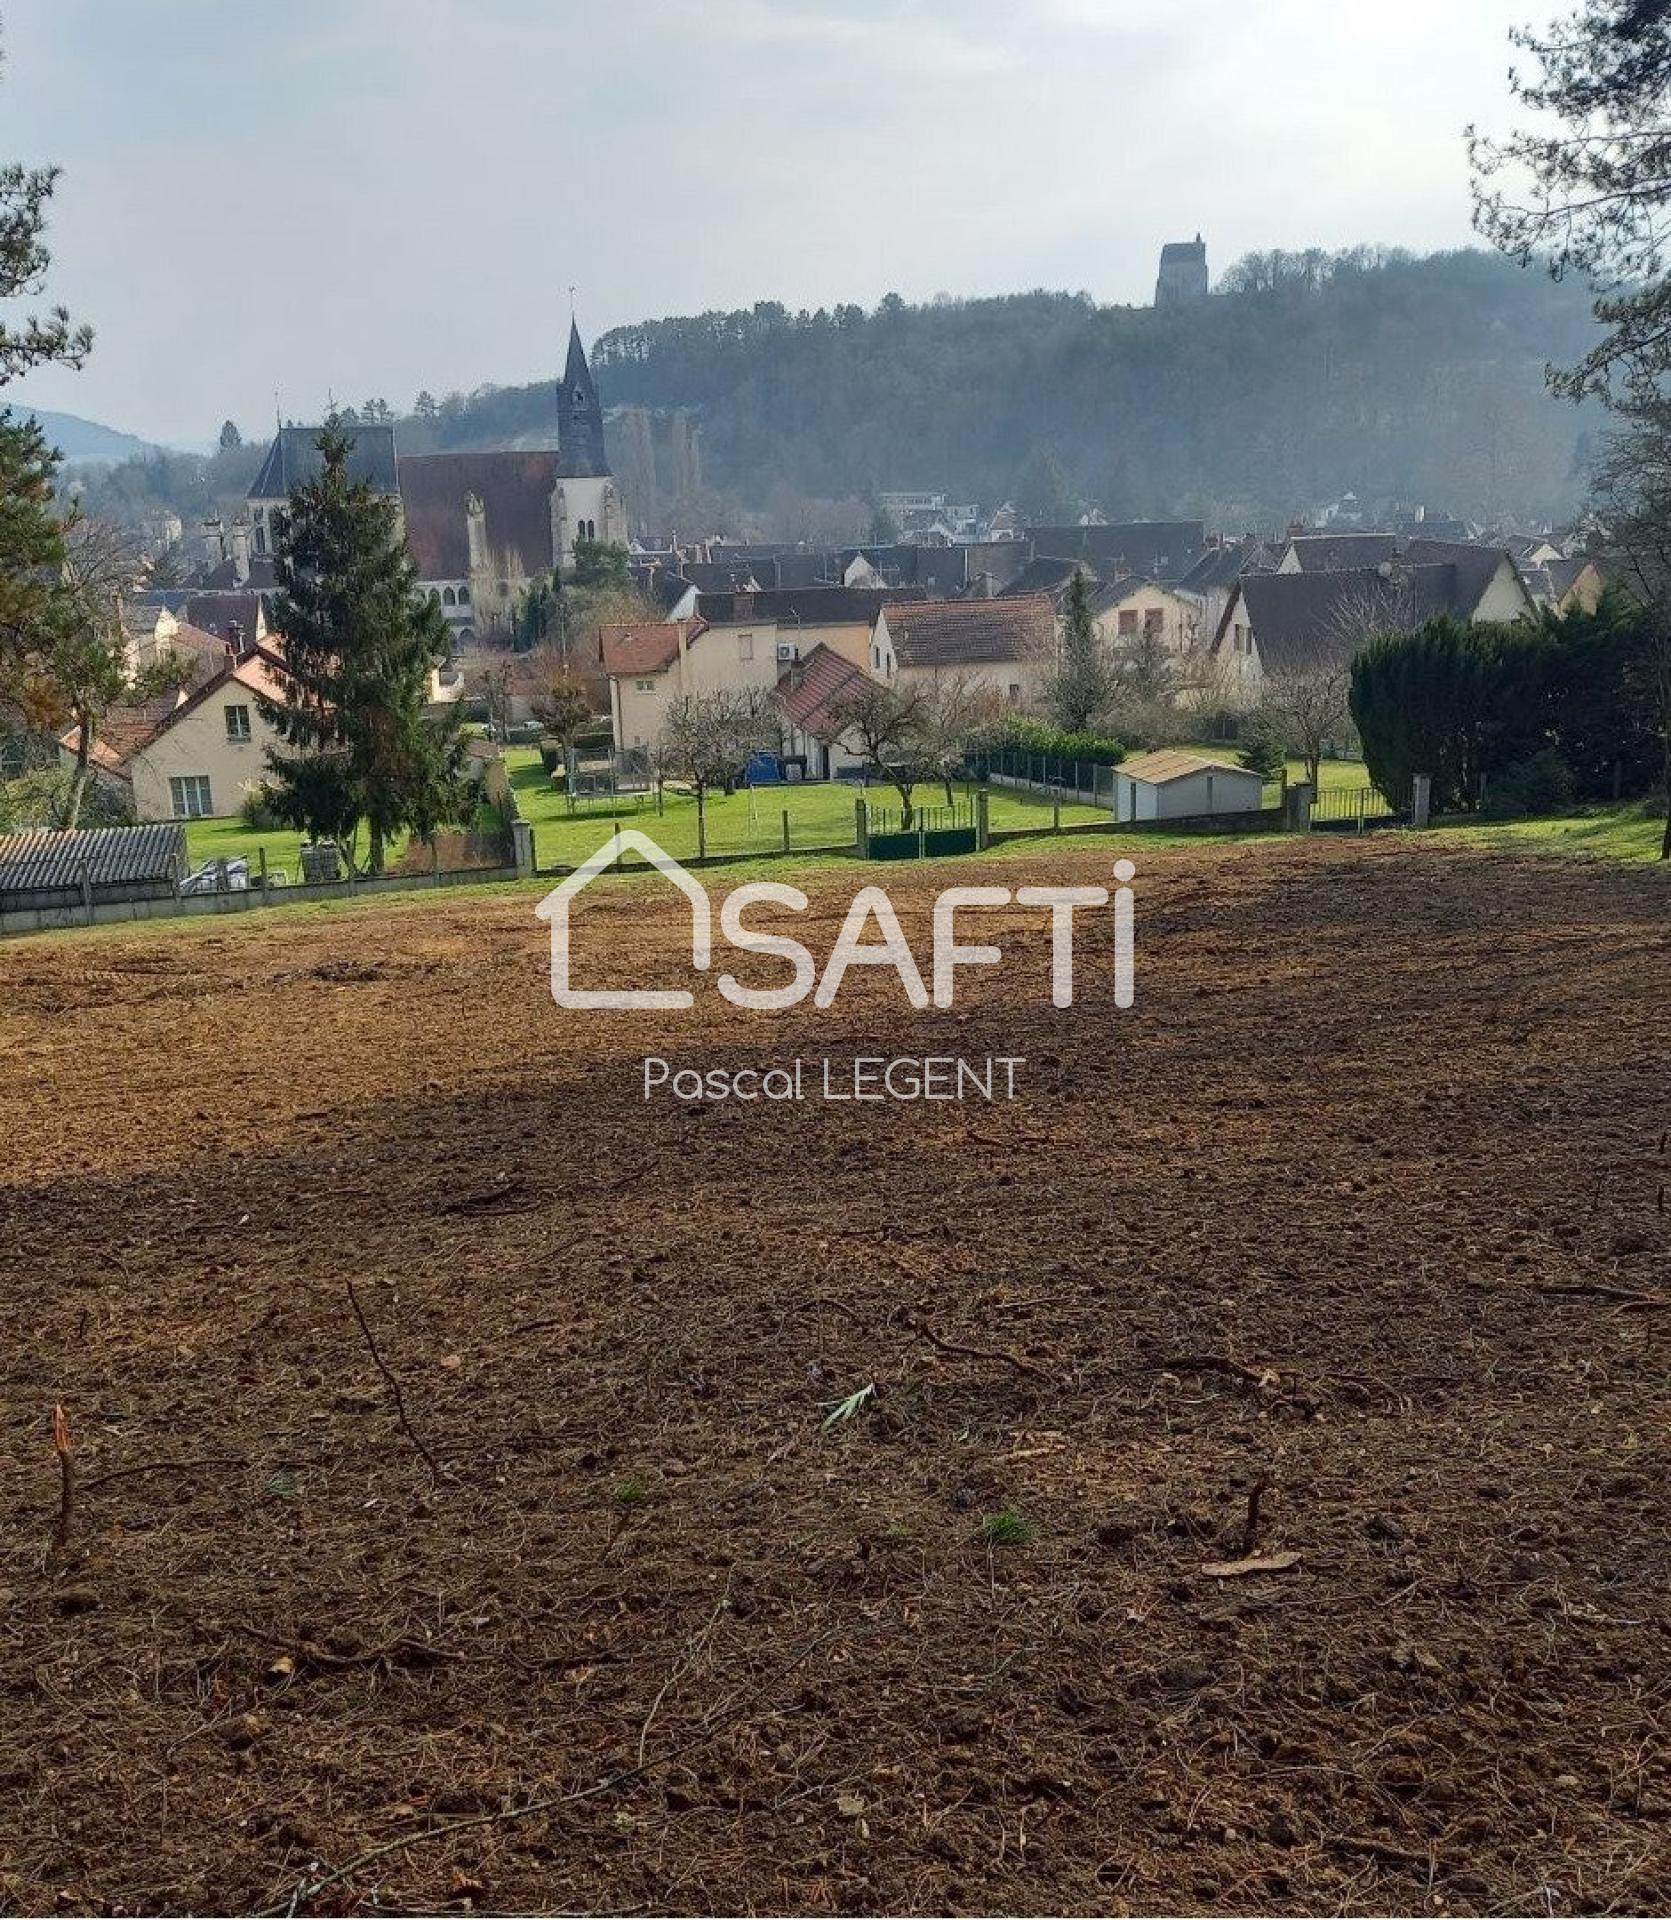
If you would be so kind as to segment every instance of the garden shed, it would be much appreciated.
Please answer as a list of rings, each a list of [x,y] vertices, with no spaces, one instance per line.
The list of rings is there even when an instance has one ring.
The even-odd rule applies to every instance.
[[[1114,815],[1118,820],[1147,821],[1257,812],[1262,805],[1262,776],[1246,767],[1180,750],[1159,750],[1127,758],[1114,771]]]

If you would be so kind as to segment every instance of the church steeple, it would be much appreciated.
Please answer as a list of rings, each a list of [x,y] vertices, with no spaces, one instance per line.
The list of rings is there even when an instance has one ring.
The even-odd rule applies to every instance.
[[[608,477],[611,471],[605,451],[601,408],[576,323],[572,318],[564,375],[558,389],[559,421],[559,476],[564,477]]]

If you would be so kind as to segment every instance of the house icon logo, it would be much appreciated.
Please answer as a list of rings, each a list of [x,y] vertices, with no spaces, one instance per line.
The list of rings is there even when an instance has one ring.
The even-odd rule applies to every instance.
[[[698,971],[708,970],[711,958],[711,910],[707,893],[687,869],[646,834],[631,828],[619,831],[540,901],[535,913],[550,926],[550,982],[553,999],[560,1007],[584,1010],[689,1010],[695,1002],[690,989],[629,989],[579,990],[570,986],[570,901],[629,851],[639,853],[648,865],[671,881],[690,901],[692,919],[691,964]]]

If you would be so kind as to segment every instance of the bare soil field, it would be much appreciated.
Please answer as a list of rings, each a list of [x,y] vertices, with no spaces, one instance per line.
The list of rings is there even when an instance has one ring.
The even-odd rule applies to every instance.
[[[956,1011],[911,1013],[891,972],[854,971],[829,1011],[735,1011],[704,984],[689,1014],[560,1013],[546,991],[546,936],[527,893],[17,942],[0,949],[0,1910],[162,1911],[1641,1912],[1671,1908],[1671,1258],[1671,886],[1661,871],[1497,858],[1387,839],[1139,854],[1136,1008],[1114,1010],[1106,914],[1084,920],[1078,1005],[1050,1006],[1046,914],[1012,907],[962,926],[1007,946],[1003,968],[962,974]],[[881,1055],[1024,1056],[1013,1103],[645,1102],[643,1055],[702,1069]],[[689,927],[673,896],[639,882],[586,895],[576,946],[621,981],[682,985]],[[951,883],[1106,879],[1110,854],[1056,846],[1001,860],[878,870],[925,965],[933,890]],[[825,953],[857,876],[824,871],[801,937]],[[52,1422],[59,1404],[74,1452],[67,1514]]]

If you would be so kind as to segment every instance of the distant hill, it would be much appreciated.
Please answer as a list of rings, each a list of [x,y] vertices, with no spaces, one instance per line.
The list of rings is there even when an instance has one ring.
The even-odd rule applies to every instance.
[[[1049,291],[912,306],[891,295],[870,313],[854,305],[796,314],[775,303],[622,327],[598,339],[591,360],[610,419],[611,450],[634,526],[700,525],[719,501],[864,500],[887,488],[938,487],[989,505],[1011,497],[1036,519],[1061,520],[1077,505],[1097,505],[1112,518],[1198,516],[1221,528],[1274,528],[1352,491],[1368,507],[1418,502],[1490,524],[1524,524],[1570,511],[1582,494],[1594,416],[1547,395],[1543,368],[1581,355],[1594,328],[1585,291],[1475,249],[1424,256],[1363,247],[1346,253],[1250,256],[1228,272],[1213,296],[1159,308],[1097,306],[1088,296]],[[399,423],[401,450],[548,442],[556,419],[552,378],[446,398],[436,417]]]
[[[32,414],[48,439],[59,451],[66,462],[85,461],[117,462],[150,454],[158,450],[154,445],[138,437],[78,416],[33,408],[19,403],[14,410],[21,414]]]

